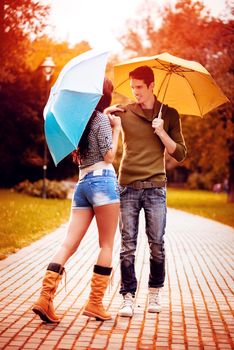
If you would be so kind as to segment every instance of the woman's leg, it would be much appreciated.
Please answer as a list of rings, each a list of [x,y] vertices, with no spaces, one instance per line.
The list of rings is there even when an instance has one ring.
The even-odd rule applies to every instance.
[[[57,252],[53,257],[51,261],[58,264],[64,265],[69,258],[74,254],[77,249],[89,226],[93,218],[94,214],[93,209],[72,209],[67,233],[65,239]]]
[[[105,205],[94,208],[98,229],[99,234],[99,238],[100,252],[97,260],[97,264],[95,265],[91,282],[91,290],[88,301],[83,312],[84,315],[91,317],[95,317],[102,321],[111,319],[111,315],[107,312],[103,306],[102,301],[107,287],[110,279],[112,259],[112,254],[114,239],[115,234],[118,222],[119,210],[119,204],[108,204],[110,205]]]
[[[97,261],[96,265],[104,266],[108,267],[112,265],[112,253],[114,241],[115,234],[117,227],[118,223],[119,211],[119,203],[115,203],[113,204],[106,205],[95,207],[94,209],[99,235],[99,240],[100,250]]]
[[[53,300],[59,283],[62,278],[63,270],[64,270],[63,266],[65,263],[77,249],[92,220],[94,214],[92,209],[80,210],[72,209],[70,219],[67,235],[64,241],[60,247],[58,251],[52,259],[52,261],[47,268],[47,270],[43,279],[42,286],[39,299],[34,303],[32,309],[34,313],[38,314],[43,321],[50,323],[57,323],[61,320],[59,318],[55,313],[53,304]]]

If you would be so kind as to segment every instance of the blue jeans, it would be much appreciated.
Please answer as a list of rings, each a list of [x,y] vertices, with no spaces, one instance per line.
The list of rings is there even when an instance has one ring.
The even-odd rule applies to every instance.
[[[145,229],[148,239],[150,251],[150,271],[148,285],[150,287],[163,287],[165,278],[165,258],[164,237],[166,222],[166,188],[162,187],[158,188],[134,189],[129,186],[119,186],[120,190],[121,213],[120,218],[121,246],[120,256],[121,270],[121,285],[120,294],[124,295],[130,291],[134,295],[137,288],[137,280],[135,274],[135,254],[137,245],[137,241],[140,209],[143,209],[145,214]]]
[[[86,174],[85,177],[78,182],[75,188],[72,201],[72,209],[87,209],[108,204],[119,203],[119,191],[117,179],[115,172],[111,170],[105,169],[101,169],[99,170],[93,171]]]

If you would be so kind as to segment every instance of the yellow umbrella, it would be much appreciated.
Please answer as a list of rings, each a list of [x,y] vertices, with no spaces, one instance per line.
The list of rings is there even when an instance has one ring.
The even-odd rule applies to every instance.
[[[147,57],[142,57],[131,59],[123,63],[114,66],[115,86],[115,91],[127,97],[132,100],[134,100],[129,81],[129,72],[142,65],[147,65],[153,69],[155,77],[155,85],[154,92],[158,99],[162,104],[167,104],[175,109],[181,114],[188,115],[203,116],[217,107],[229,101],[215,82],[210,74],[200,63],[176,57],[167,53],[163,53],[158,55]],[[159,116],[162,114],[160,109]]]

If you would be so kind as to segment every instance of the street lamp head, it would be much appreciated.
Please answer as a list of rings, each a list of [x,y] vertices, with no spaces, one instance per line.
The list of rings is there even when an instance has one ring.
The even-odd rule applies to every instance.
[[[43,67],[43,72],[45,76],[47,82],[48,81],[49,81],[53,73],[55,66],[55,64],[51,56],[47,56],[41,65],[42,69]]]

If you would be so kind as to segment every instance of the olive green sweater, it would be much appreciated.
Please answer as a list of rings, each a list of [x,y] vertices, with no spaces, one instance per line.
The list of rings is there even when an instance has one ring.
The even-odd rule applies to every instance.
[[[122,126],[123,148],[123,154],[119,170],[119,183],[122,185],[126,185],[138,180],[149,180],[159,182],[159,184],[166,182],[165,159],[165,147],[159,137],[154,133],[154,129],[152,127],[152,120],[158,115],[160,104],[156,99],[153,110],[142,110],[139,104],[135,103],[122,107],[125,111],[123,112],[116,112],[115,114],[121,117]],[[180,162],[186,157],[186,148],[181,128],[180,116],[176,110],[165,105],[162,111],[162,117],[164,121],[164,129],[175,142],[176,146],[175,152],[171,156]]]

